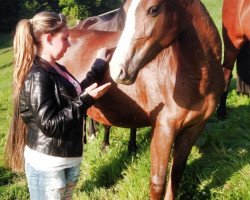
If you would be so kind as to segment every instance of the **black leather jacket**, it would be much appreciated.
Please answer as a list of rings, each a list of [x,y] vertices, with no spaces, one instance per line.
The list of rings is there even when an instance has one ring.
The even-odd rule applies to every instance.
[[[75,87],[66,79],[55,70],[51,65],[41,58],[36,57],[33,62],[32,68],[28,74],[22,90],[20,94],[19,109],[21,116],[27,126],[27,130],[26,145],[32,149],[45,154],[62,157],[78,157],[82,156],[83,144],[82,145],[83,124],[83,120],[85,120],[86,112],[89,107],[94,104],[94,99],[86,93],[78,96]],[[95,82],[99,82],[101,80],[105,70],[106,62],[100,59],[97,59],[81,84],[82,88],[83,89]],[[67,72],[66,68],[60,65],[59,66],[61,69]]]

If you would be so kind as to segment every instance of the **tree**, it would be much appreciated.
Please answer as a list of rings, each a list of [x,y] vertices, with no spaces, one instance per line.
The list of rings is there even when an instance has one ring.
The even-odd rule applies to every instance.
[[[18,10],[18,0],[14,0],[10,1],[6,0],[0,0],[0,5],[1,3],[0,10],[0,32],[7,32],[11,31],[16,24],[18,20],[18,14],[17,16]]]
[[[30,18],[36,14],[36,13],[47,10],[47,11],[51,11],[56,12],[56,13],[60,11],[59,9],[58,0],[51,1],[41,0],[28,0],[30,1],[24,0],[19,0],[19,16],[23,18]]]
[[[15,27],[18,21],[25,18],[27,19],[32,17],[38,12],[46,10],[53,11],[57,13],[62,12],[71,19],[80,20],[90,16],[98,15],[117,8],[121,5],[122,0],[52,0],[54,1],[46,0],[0,0],[0,32],[8,32],[14,30]]]
[[[75,19],[83,19],[87,17],[94,16],[114,9],[119,7],[121,4],[121,0],[59,0],[59,4],[62,11],[65,15]]]
[[[74,0],[59,0],[59,5],[63,13],[64,14],[69,17],[75,19],[81,19],[89,16],[89,12],[88,11],[84,5],[79,3],[78,1]]]

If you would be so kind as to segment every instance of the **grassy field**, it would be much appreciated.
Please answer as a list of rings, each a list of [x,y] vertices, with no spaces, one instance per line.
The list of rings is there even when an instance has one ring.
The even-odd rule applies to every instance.
[[[220,121],[213,117],[209,121],[204,131],[193,148],[181,183],[178,199],[183,200],[250,200],[250,100],[247,96],[237,96],[235,89],[235,78],[231,85],[230,95],[228,99],[229,113],[229,118],[225,121]],[[100,150],[104,130],[100,126],[97,139],[88,143],[85,147],[84,152],[84,160],[81,167],[81,176],[73,199],[80,200],[111,200],[115,199],[124,200],[142,200],[149,199],[149,174],[150,170],[149,151],[150,142],[149,138],[150,132],[150,128],[143,128],[138,130],[137,144],[139,148],[136,155],[128,155],[127,150],[127,144],[129,137],[129,129],[111,128],[111,145],[105,153]],[[11,117],[12,105],[11,99],[12,67],[11,63],[13,51],[11,49],[11,35],[0,34],[0,145],[0,200],[24,200],[28,199],[28,193],[24,174],[18,174],[14,173],[3,167],[3,151]],[[221,10],[222,0],[203,0],[203,1],[214,20],[219,30],[221,30]]]

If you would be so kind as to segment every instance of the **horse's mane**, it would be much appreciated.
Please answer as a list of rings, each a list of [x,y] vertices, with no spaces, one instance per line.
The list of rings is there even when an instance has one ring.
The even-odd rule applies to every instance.
[[[100,15],[87,18],[81,21],[76,27],[76,28],[80,29],[84,29],[99,30],[112,31],[123,30],[125,24],[125,20],[126,16],[125,11],[123,7],[127,0],[124,0],[121,7],[119,8]]]

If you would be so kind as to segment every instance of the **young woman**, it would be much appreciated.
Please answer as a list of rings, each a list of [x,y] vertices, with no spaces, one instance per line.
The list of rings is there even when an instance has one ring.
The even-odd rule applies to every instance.
[[[7,165],[14,170],[21,170],[24,164],[22,160],[25,160],[25,170],[31,199],[37,200],[54,199],[71,199],[73,189],[76,184],[79,174],[83,148],[82,140],[83,126],[83,121],[85,118],[87,109],[110,88],[110,83],[97,87],[97,83],[102,79],[107,63],[110,59],[110,55],[106,49],[102,49],[98,51],[97,58],[84,80],[80,83],[62,66],[56,62],[63,56],[70,44],[68,40],[69,36],[65,18],[63,15],[45,11],[37,14],[30,20],[25,19],[20,21],[17,26],[14,41],[14,112],[10,132],[7,139],[5,155]]]

